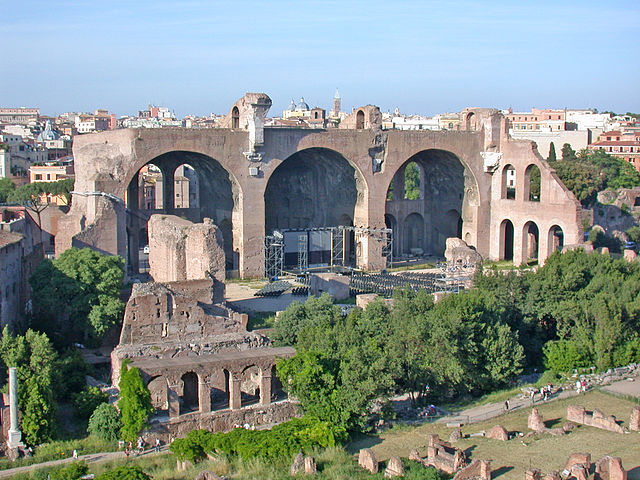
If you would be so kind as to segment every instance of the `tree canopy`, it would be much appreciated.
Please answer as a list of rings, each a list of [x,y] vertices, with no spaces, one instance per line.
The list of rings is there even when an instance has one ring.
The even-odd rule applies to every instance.
[[[0,203],[6,202],[8,197],[15,189],[15,185],[11,179],[6,177],[2,177],[4,178],[0,178]]]
[[[592,365],[604,369],[640,360],[640,265],[578,250],[553,254],[537,272],[521,271],[506,274],[490,269],[477,273],[474,289],[446,296],[435,305],[426,291],[396,290],[392,308],[382,300],[373,301],[364,311],[357,308],[344,318],[328,296],[309,299],[305,304],[293,303],[279,318],[272,337],[278,345],[295,345],[296,355],[277,364],[278,375],[288,391],[299,399],[304,412],[350,430],[366,429],[374,403],[398,392],[409,393],[414,402],[450,399],[462,394],[477,395],[510,385],[523,370],[544,367],[558,371]]]
[[[47,336],[29,329],[25,335],[13,336],[5,326],[0,343],[0,356],[6,367],[17,367],[18,387],[18,400],[21,413],[20,425],[26,442],[31,445],[36,445],[49,441],[55,436],[56,428],[56,407],[54,391],[57,355]]]
[[[640,173],[632,165],[617,157],[611,156],[604,152],[582,150],[576,155],[570,147],[566,150],[563,146],[563,161],[549,161],[550,166],[554,169],[562,181],[574,194],[579,201],[585,206],[589,206],[595,204],[598,191],[609,189],[628,188],[640,185]]]
[[[87,248],[80,249],[71,248],[60,255],[59,259],[51,260],[45,259],[37,268],[29,280],[33,291],[33,327],[45,332],[59,345],[68,345],[73,342],[102,338],[109,329],[120,322],[124,311],[124,304],[120,298],[124,273],[124,260],[118,256],[106,256]]]

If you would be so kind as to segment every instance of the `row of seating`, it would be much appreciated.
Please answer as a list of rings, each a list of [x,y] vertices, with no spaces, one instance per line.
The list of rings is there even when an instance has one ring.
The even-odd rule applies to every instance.
[[[275,297],[279,296],[286,291],[291,288],[291,284],[289,282],[280,280],[267,284],[266,286],[254,293],[254,296],[267,297]]]

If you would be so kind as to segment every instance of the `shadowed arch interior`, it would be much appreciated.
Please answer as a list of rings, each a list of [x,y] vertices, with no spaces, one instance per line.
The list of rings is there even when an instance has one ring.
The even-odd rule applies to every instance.
[[[298,229],[344,225],[346,218],[353,219],[355,215],[359,183],[355,169],[340,153],[324,148],[310,148],[293,154],[277,167],[269,179],[265,193],[265,230],[267,234],[279,229]]]
[[[205,217],[211,218],[220,229],[223,237],[227,269],[237,268],[238,259],[233,247],[233,236],[232,213],[239,203],[240,191],[238,185],[228,171],[216,159],[200,153],[184,151],[171,151],[158,156],[149,161],[147,165],[152,164],[158,167],[161,179],[154,192],[153,207],[146,215],[139,215],[139,211],[129,215],[145,225],[151,213],[176,214],[194,222],[201,222]],[[177,203],[176,193],[179,188],[180,176],[186,173],[192,177],[189,181],[188,191],[190,198],[189,203]],[[140,174],[132,179],[128,192],[133,196],[132,183],[139,181]],[[136,206],[132,198],[127,202],[130,209]],[[141,193],[143,200],[148,193]],[[186,172],[185,165],[189,167]]]
[[[465,207],[469,200],[466,196],[466,192],[478,192],[472,174],[465,175],[465,167],[455,154],[442,150],[431,149],[422,151],[409,158],[396,172],[389,187],[395,193],[387,196],[386,209],[385,213],[397,220],[396,244],[402,251],[397,254],[411,254],[411,249],[421,248],[425,254],[443,256],[446,245],[446,237],[462,237]],[[398,195],[397,192],[407,192],[406,168],[411,165],[418,166],[420,186],[413,188],[417,193],[413,195]],[[418,213],[423,220],[423,231],[417,236],[415,217],[411,217],[410,213]],[[412,238],[404,238],[408,234]],[[405,223],[411,221],[411,225]]]

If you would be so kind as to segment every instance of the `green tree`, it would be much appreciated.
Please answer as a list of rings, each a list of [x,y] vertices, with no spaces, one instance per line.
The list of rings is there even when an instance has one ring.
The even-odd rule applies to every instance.
[[[0,203],[6,202],[8,197],[15,189],[15,185],[12,180],[6,177],[2,177],[4,178],[0,178]]]
[[[140,467],[136,466],[124,465],[103,473],[95,477],[95,480],[150,480],[153,478],[145,473]]]
[[[105,403],[101,403],[96,408],[89,418],[88,427],[88,432],[98,437],[108,441],[115,441],[119,439],[122,424],[120,412],[112,405]]]
[[[46,335],[29,329],[24,336],[19,335],[13,336],[5,326],[0,343],[0,356],[6,367],[17,367],[18,381],[18,400],[20,409],[22,413],[20,421],[21,428],[26,442],[31,445],[36,445],[49,441],[54,437],[56,430],[56,407],[54,389],[55,368],[57,359],[56,353]]]
[[[566,187],[571,190],[578,200],[585,206],[591,205],[595,202],[598,191],[602,190],[605,184],[599,168],[595,165],[585,162],[571,160],[563,161],[550,162],[550,166],[554,169],[561,180]]]
[[[565,143],[562,148],[562,160],[575,160],[576,158],[576,154],[575,152],[569,143]]]
[[[98,387],[92,386],[88,386],[74,396],[73,403],[80,418],[88,419],[99,405],[108,402],[109,395],[101,391]]]
[[[551,142],[549,147],[549,151],[547,159],[550,162],[556,161],[557,160],[555,146],[553,142]]]
[[[50,480],[78,480],[87,475],[88,471],[88,465],[83,461],[75,461],[70,464],[66,466],[56,468],[51,471],[49,475]]]
[[[7,197],[7,201],[11,203],[19,203],[37,216],[37,225],[40,231],[40,241],[42,241],[42,228],[41,213],[47,208],[48,204],[46,194],[47,188],[45,182],[37,182],[33,183],[29,183],[21,186],[12,191]]]
[[[33,325],[40,330],[47,332],[58,345],[68,345],[75,341],[85,341],[92,338],[100,339],[114,326],[120,322],[124,311],[124,304],[120,298],[120,294],[124,272],[124,260],[118,256],[106,256],[87,248],[82,249],[72,248],[53,261],[46,259],[41,263],[30,278],[30,282],[33,292]]]
[[[121,414],[122,427],[121,432],[122,439],[126,441],[135,442],[141,430],[147,426],[148,419],[154,410],[151,403],[151,399],[149,391],[143,381],[140,371],[137,367],[129,367],[130,361],[125,361],[122,366],[119,386],[120,394],[118,404]]]
[[[415,162],[411,162],[405,167],[405,171],[404,173],[405,177],[404,182],[405,187],[404,198],[411,200],[416,200],[420,198],[421,187],[420,176],[420,169]]]

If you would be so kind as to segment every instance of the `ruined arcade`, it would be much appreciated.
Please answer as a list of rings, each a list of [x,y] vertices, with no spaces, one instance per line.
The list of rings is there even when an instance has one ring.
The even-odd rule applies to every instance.
[[[579,203],[538,153],[533,142],[509,138],[505,119],[497,110],[469,108],[461,112],[460,131],[382,131],[380,109],[371,105],[355,109],[336,129],[264,128],[264,122],[272,100],[265,94],[248,93],[232,106],[221,129],[126,129],[81,136],[75,141],[76,182],[72,208],[56,236],[56,254],[72,246],[89,246],[102,252],[124,256],[131,271],[138,271],[140,246],[147,244],[149,218],[155,213],[174,214],[198,223],[209,217],[218,227],[224,240],[226,269],[245,277],[264,275],[264,238],[275,230],[344,226],[357,227],[345,243],[345,261],[355,268],[378,271],[387,265],[382,241],[366,229],[392,228],[395,257],[418,251],[442,257],[448,237],[459,237],[488,259],[512,259],[518,265],[537,258],[541,263],[558,247],[582,242],[582,211]],[[192,203],[182,201],[176,189],[176,171],[187,164],[197,175]],[[151,165],[159,171],[156,203],[145,206],[140,170]],[[405,197],[405,169],[412,163],[419,167],[419,198]]]

